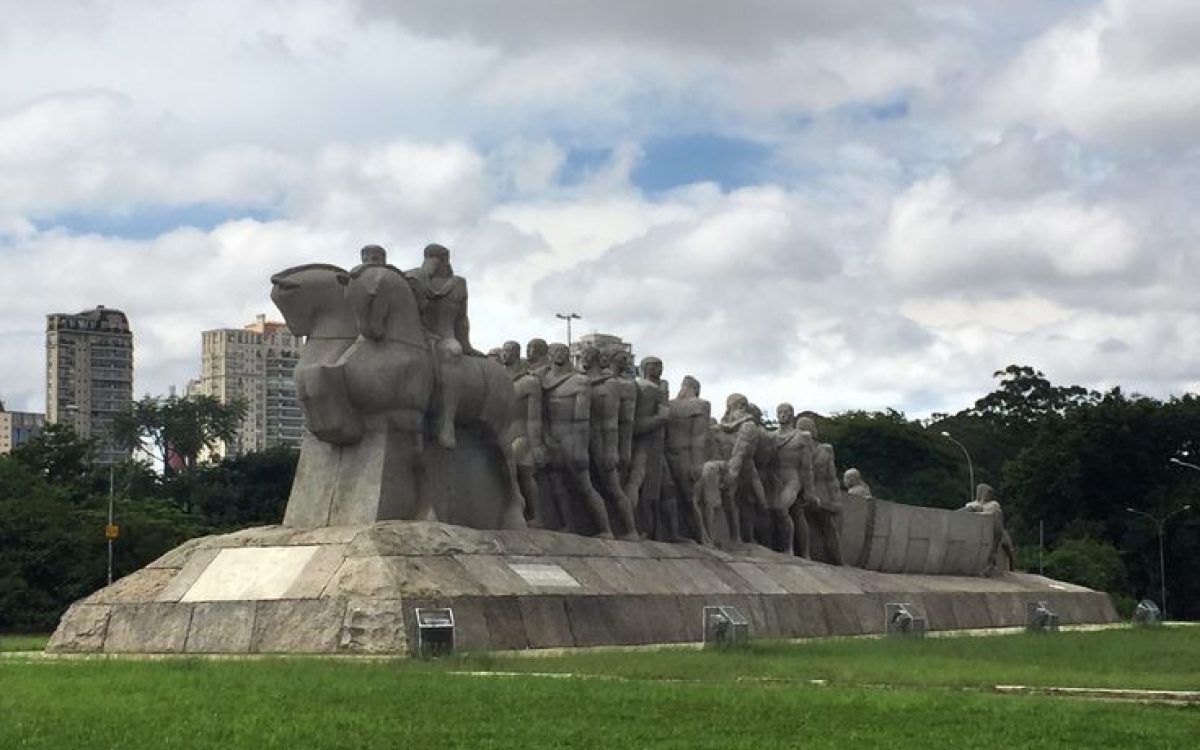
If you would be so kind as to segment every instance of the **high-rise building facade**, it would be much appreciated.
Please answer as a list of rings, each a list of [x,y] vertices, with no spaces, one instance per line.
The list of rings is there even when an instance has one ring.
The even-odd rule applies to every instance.
[[[97,460],[102,463],[111,463],[130,457],[130,450],[117,442],[111,433],[115,415],[130,413],[133,399],[133,336],[126,315],[119,310],[99,306],[76,314],[55,313],[47,316],[47,374],[46,421],[71,424],[80,435],[97,440]]]
[[[39,413],[13,412],[5,410],[3,402],[0,402],[0,455],[7,454],[40,431],[44,423],[44,415]]]
[[[296,397],[294,374],[302,346],[300,338],[292,335],[284,323],[266,321],[265,315],[259,315],[255,322],[240,329],[217,329],[203,332],[201,372],[198,382],[189,385],[188,392],[211,396],[226,404],[239,400],[245,405],[246,411],[235,439],[218,450],[219,455],[236,455],[278,446],[299,446],[303,436],[303,417]]]

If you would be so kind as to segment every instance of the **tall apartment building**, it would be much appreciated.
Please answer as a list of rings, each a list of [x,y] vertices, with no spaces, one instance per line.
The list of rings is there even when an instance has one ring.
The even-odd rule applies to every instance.
[[[44,415],[39,413],[13,412],[5,410],[3,402],[0,402],[0,455],[6,454],[39,432],[44,422]]]
[[[284,323],[266,321],[265,315],[258,315],[255,322],[240,329],[217,329],[203,332],[201,372],[198,383],[190,384],[187,391],[215,397],[223,403],[230,403],[239,398],[247,408],[235,440],[219,449],[220,455],[236,455],[278,446],[299,446],[303,436],[303,416],[296,398],[294,372],[302,346],[300,338],[291,334]]]
[[[46,420],[51,423],[70,423],[81,436],[93,438],[98,442],[97,460],[102,463],[112,463],[130,456],[130,450],[116,443],[111,433],[114,416],[131,411],[133,396],[133,336],[126,315],[118,310],[99,306],[76,314],[49,314],[46,319],[47,375]]]

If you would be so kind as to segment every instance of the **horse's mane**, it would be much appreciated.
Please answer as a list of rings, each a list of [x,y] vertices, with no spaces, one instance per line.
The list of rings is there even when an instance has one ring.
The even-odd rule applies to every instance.
[[[338,266],[326,263],[309,263],[288,268],[271,276],[272,284],[278,279],[282,279],[299,272],[311,270],[328,270],[335,273],[345,273],[345,269]]]
[[[401,278],[408,279],[408,275],[402,270],[390,264],[375,264],[365,263],[358,266],[346,273],[353,278],[357,278],[368,270],[376,268],[387,269],[399,275]]]

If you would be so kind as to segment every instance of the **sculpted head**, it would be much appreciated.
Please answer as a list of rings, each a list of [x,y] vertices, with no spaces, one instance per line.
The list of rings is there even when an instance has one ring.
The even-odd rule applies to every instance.
[[[737,393],[732,393],[727,397],[726,404],[726,415],[732,414],[736,412],[747,412],[749,404],[748,399],[743,394]]]
[[[613,372],[617,375],[624,375],[628,373],[631,365],[631,356],[628,351],[621,350],[617,350],[611,353],[610,361],[610,365]]]
[[[435,243],[431,243],[424,248],[424,260],[423,267],[435,276],[448,276],[454,274],[450,263],[450,252],[445,246]]]
[[[647,356],[642,359],[641,364],[641,369],[644,377],[649,380],[656,381],[660,379],[663,373],[663,364],[660,358],[652,356]]]
[[[372,264],[383,265],[387,263],[387,252],[381,245],[370,244],[363,247],[360,252],[361,262],[364,264]]]
[[[804,416],[796,420],[797,429],[809,433],[815,441],[819,437],[817,427],[815,421],[810,417]]]
[[[843,477],[843,483],[847,489],[863,484],[863,481],[859,470],[855,468],[850,468],[845,471]]]
[[[526,357],[529,362],[534,365],[544,362],[548,356],[548,346],[546,340],[539,338],[534,338],[529,340],[526,346]]]
[[[584,347],[580,356],[580,365],[583,370],[592,370],[600,367],[601,354],[600,350],[593,346]]]
[[[776,419],[780,426],[791,425],[795,419],[795,412],[794,407],[789,403],[785,402],[778,405],[776,411]]]
[[[679,391],[676,398],[698,398],[700,394],[700,382],[691,375],[687,375],[682,378]]]
[[[548,346],[548,353],[551,363],[559,368],[569,364],[570,358],[569,348],[564,344],[556,342]]]
[[[505,341],[500,350],[500,359],[501,363],[507,366],[513,366],[519,363],[521,350],[520,345],[517,341]]]
[[[975,499],[976,502],[983,503],[991,501],[996,501],[994,490],[991,485],[984,483],[977,484]]]

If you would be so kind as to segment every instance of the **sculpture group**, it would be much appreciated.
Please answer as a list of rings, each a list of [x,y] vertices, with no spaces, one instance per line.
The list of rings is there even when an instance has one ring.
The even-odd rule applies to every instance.
[[[696,377],[685,376],[672,399],[658,357],[644,357],[635,371],[629,352],[585,347],[575,363],[567,346],[534,338],[523,347],[512,340],[485,356],[471,345],[466,281],[453,273],[446,247],[429,244],[422,266],[406,272],[387,264],[385,250],[373,244],[362,249],[362,263],[349,271],[324,263],[295,267],[272,276],[272,297],[293,332],[307,340],[296,370],[297,394],[306,418],[307,433],[284,524],[301,528],[398,519],[464,521],[447,517],[472,492],[483,497],[467,525],[511,529],[529,526],[596,536],[734,546],[755,543],[780,551],[842,564],[839,531],[844,493],[869,497],[871,491],[853,468],[839,482],[833,445],[821,442],[814,421],[785,403],[776,409],[776,426],[768,429],[761,410],[740,393],[728,396],[723,416],[717,421]]]

